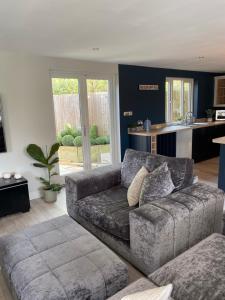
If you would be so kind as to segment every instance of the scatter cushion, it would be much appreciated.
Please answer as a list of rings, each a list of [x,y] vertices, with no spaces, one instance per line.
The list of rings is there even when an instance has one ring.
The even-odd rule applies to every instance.
[[[171,177],[175,187],[174,192],[182,189],[192,184],[193,182],[193,160],[188,158],[183,158],[169,157],[158,155],[152,155],[152,154],[147,157],[146,164],[147,169],[151,172],[162,164],[162,163],[167,162],[168,166],[169,169],[171,173]]]
[[[3,273],[10,286],[15,299],[26,300],[61,300],[84,299],[103,300],[116,293],[127,285],[127,267],[112,251],[71,218],[65,215],[33,226],[11,235],[5,236],[0,238],[0,262]]]
[[[106,300],[120,300],[124,297],[131,294],[151,289],[158,287],[152,282],[146,278],[145,277],[141,277],[141,278],[133,282],[123,289],[108,299]]]
[[[148,152],[138,151],[130,149],[127,149],[125,153],[124,159],[122,163],[121,170],[121,185],[125,187],[125,188],[129,188],[130,185],[139,170],[146,164],[146,161],[147,157],[151,154]]]
[[[129,206],[134,206],[138,204],[140,196],[142,185],[145,178],[148,173],[149,173],[147,169],[143,166],[138,172],[134,178],[131,184],[128,189],[127,196],[127,198]]]
[[[139,292],[142,292],[147,290],[152,289],[157,287],[154,283],[144,277],[141,278],[137,280],[138,281],[133,282],[126,287],[108,299],[109,300],[120,300],[124,297],[131,294]],[[170,296],[169,300],[173,300]],[[138,300],[137,298],[134,300]]]
[[[169,170],[166,162],[164,162],[164,163],[152,172],[147,175],[144,180],[143,183],[140,196],[140,200],[139,202],[140,206],[150,201],[152,201],[156,199],[156,197],[160,198],[168,196],[174,189],[175,188],[173,182],[171,178],[171,174]]]
[[[130,295],[128,295],[122,298],[122,300],[167,300],[169,299],[172,292],[173,287],[172,284],[168,284],[167,286],[158,287],[153,289],[149,289],[144,291],[135,293]]]

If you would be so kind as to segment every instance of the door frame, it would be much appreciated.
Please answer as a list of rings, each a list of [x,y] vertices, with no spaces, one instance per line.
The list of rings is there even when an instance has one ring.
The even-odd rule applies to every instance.
[[[80,108],[81,128],[83,140],[83,147],[84,169],[86,171],[91,169],[91,153],[90,151],[91,147],[89,137],[89,121],[88,108],[87,79],[102,80],[108,80],[109,86],[109,96],[110,104],[109,102],[110,122],[110,138],[111,136],[110,145],[111,151],[112,165],[117,165],[121,161],[120,146],[120,129],[119,110],[118,83],[118,77],[114,74],[99,73],[87,72],[69,72],[57,70],[50,70],[50,79],[55,78],[72,78],[78,80],[78,89]]]

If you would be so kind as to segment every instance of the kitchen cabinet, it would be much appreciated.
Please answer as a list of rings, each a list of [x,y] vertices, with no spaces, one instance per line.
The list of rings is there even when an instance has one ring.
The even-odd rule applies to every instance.
[[[192,144],[192,157],[196,163],[197,162],[198,162],[206,160],[214,157],[219,156],[219,145],[214,143],[212,143],[212,139],[223,136],[225,135],[225,125],[217,125],[215,126],[193,129]]]
[[[225,106],[225,76],[216,76],[214,82],[214,106],[222,107]]]
[[[170,126],[158,128],[154,128],[149,132],[129,132],[130,148],[142,151],[148,151],[146,152],[156,153],[167,156],[175,157],[186,157],[193,158],[195,162],[203,161],[214,157],[219,156],[219,145],[211,141],[214,139],[220,137],[225,136],[225,125],[224,120],[220,122],[213,122],[209,124],[200,123],[200,126]]]
[[[176,133],[174,132],[172,133],[171,133],[160,135],[157,136],[157,154],[174,157],[176,156]],[[152,137],[147,136],[131,135],[129,137],[129,147],[136,150],[140,151],[151,152],[151,141]]]
[[[140,151],[151,152],[151,137],[142,136],[134,135],[130,135],[129,138],[129,147],[132,149]]]
[[[157,138],[157,154],[163,155],[166,156],[175,157],[176,155],[176,133],[174,132],[175,133],[170,133],[162,135],[158,135]]]

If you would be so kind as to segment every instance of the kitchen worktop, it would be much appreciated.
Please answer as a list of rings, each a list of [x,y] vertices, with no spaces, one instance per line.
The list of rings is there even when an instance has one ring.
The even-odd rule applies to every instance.
[[[215,143],[220,144],[225,144],[225,136],[217,138],[216,138],[212,140],[214,144]]]
[[[202,128],[207,127],[220,125],[224,125],[225,123],[225,121],[219,121],[207,122],[197,121],[195,122],[199,124],[185,125],[180,124],[178,125],[169,125],[163,124],[153,125],[151,130],[149,132],[142,130],[144,131],[128,131],[128,134],[149,137],[166,134],[174,132],[178,132],[186,130]]]

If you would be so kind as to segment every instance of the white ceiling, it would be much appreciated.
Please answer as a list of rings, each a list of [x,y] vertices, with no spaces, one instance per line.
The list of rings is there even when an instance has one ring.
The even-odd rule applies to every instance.
[[[0,0],[0,50],[20,51],[48,56],[65,57],[88,60],[129,64],[207,71],[225,71],[225,0],[111,0]],[[97,47],[100,51],[92,51]],[[204,55],[204,59],[197,58]]]

